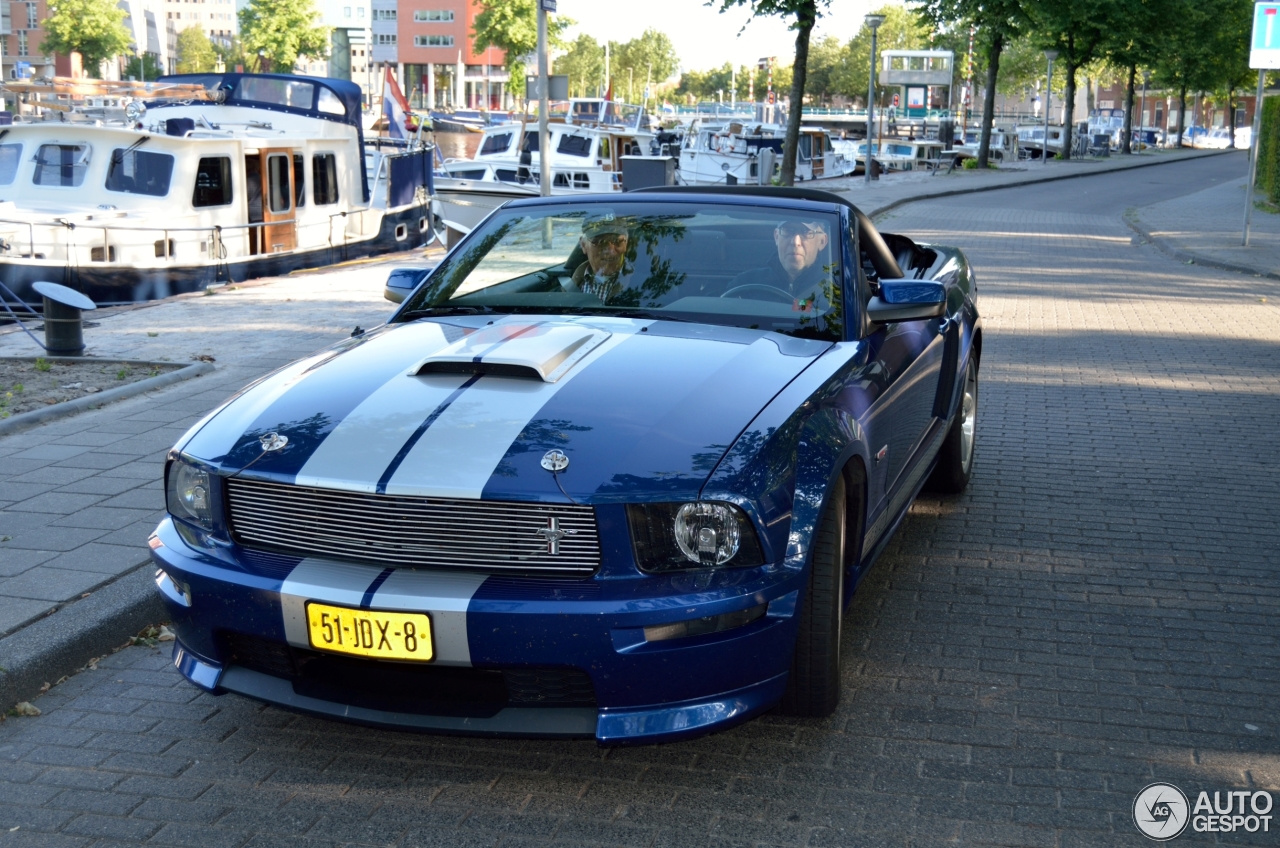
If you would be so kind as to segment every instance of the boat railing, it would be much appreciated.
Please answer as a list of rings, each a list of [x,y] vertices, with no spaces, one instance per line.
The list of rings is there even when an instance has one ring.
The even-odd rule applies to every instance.
[[[269,227],[294,225],[300,230],[327,228],[326,240],[331,248],[336,246],[333,230],[335,220],[358,217],[364,210],[345,210],[329,214],[326,219],[299,220],[295,218],[278,221],[223,225],[177,226],[138,226],[61,220],[49,223],[0,218],[0,225],[14,225],[27,228],[27,249],[23,251],[11,240],[0,244],[0,257],[43,258],[53,261],[82,262],[85,258],[77,254],[89,249],[88,264],[95,266],[127,265],[133,267],[165,267],[176,258],[178,242],[170,236],[182,234],[200,234],[206,236],[206,258],[226,260],[226,235],[235,232],[244,232],[243,256],[257,255],[250,252],[250,231]],[[50,256],[41,251],[35,236],[37,228],[50,231],[48,246],[57,244],[52,235],[58,231],[91,230],[102,232],[101,240],[65,244],[66,256],[60,257]],[[145,244],[136,240],[130,242],[127,233],[158,233],[161,237],[154,242],[155,257],[132,255],[124,258],[115,248],[126,246],[145,249]],[[342,245],[348,242],[347,226],[342,226]],[[293,250],[284,250],[275,253],[287,253]],[[112,235],[120,236],[113,242]]]

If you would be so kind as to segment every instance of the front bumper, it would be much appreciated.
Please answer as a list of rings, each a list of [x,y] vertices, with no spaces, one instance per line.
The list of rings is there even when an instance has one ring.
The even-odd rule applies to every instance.
[[[174,662],[187,679],[213,693],[232,692],[308,713],[376,726],[444,733],[523,736],[593,737],[603,744],[650,743],[686,738],[729,727],[768,709],[781,698],[792,654],[802,573],[774,566],[717,573],[619,579],[569,580],[384,569],[367,565],[249,554],[196,537],[166,518],[152,538],[152,557],[161,570],[157,582],[177,634]],[[427,667],[367,660],[338,660],[310,649],[304,621],[306,600],[358,607],[424,611],[432,618],[437,659]],[[369,670],[401,677],[420,673],[434,680],[423,691],[457,679],[465,690],[480,678],[499,687],[482,708],[455,701],[438,708],[392,691],[382,698],[361,688]],[[723,632],[646,642],[644,628],[763,608],[763,616]],[[545,703],[502,693],[500,678],[528,680],[529,670],[555,678],[576,676],[590,682],[571,699],[552,695]],[[279,662],[247,661],[248,651],[228,647],[248,641],[265,647]],[[297,669],[338,668],[320,683]]]

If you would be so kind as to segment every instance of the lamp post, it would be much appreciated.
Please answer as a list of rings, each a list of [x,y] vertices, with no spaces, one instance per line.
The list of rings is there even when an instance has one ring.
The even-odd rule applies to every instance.
[[[877,32],[878,28],[885,20],[885,15],[869,14],[864,17],[864,24],[871,29],[871,37],[869,83],[867,107],[867,133],[866,146],[867,156],[864,170],[865,182],[869,185],[872,179],[873,158],[872,153],[872,129],[875,95]]]
[[[551,194],[550,158],[548,148],[549,131],[548,126],[549,117],[548,64],[547,48],[548,32],[547,13],[556,11],[556,0],[539,0],[537,11],[537,59],[539,87],[539,147],[540,195],[545,197]],[[544,246],[550,247],[551,233],[544,229]],[[548,216],[547,227],[552,222]]]
[[[1139,115],[1139,144],[1142,145],[1145,137],[1145,99],[1150,78],[1150,70],[1143,70],[1143,81]]]
[[[1042,151],[1042,157],[1046,166],[1049,158],[1049,117],[1051,101],[1051,86],[1053,62],[1058,56],[1058,50],[1049,49],[1044,51],[1047,62],[1047,73],[1045,97],[1045,127]]]

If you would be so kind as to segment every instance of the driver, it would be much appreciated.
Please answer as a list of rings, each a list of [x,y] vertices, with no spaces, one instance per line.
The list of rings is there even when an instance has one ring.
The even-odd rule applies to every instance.
[[[776,289],[791,294],[794,308],[799,311],[812,311],[822,283],[826,281],[825,268],[817,262],[830,241],[825,222],[792,220],[780,223],[773,232],[777,255],[765,267],[745,271],[732,281],[730,289],[752,285]]]
[[[573,272],[571,279],[577,290],[597,296],[606,303],[623,288],[620,278],[623,271],[629,243],[629,232],[626,221],[609,214],[589,218],[584,222],[580,243],[586,258]]]

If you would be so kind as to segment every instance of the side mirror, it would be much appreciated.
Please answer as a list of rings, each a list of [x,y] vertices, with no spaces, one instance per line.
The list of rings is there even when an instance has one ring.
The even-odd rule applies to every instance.
[[[384,298],[394,303],[402,303],[416,288],[433,268],[434,266],[428,268],[418,267],[408,267],[396,268],[391,271],[385,285],[384,292]]]
[[[882,323],[923,320],[944,315],[947,297],[946,286],[942,283],[924,280],[879,280],[880,296],[872,297],[867,305],[868,318],[874,323]]]

